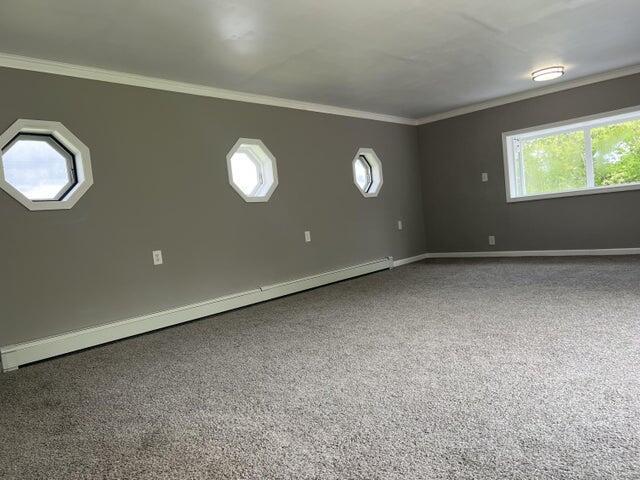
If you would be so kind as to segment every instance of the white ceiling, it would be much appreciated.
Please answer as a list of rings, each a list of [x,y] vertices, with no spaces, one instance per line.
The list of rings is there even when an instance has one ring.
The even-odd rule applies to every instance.
[[[564,81],[640,63],[640,0],[101,0],[0,0],[0,51],[8,53],[285,98],[416,118],[539,87],[530,80],[529,73],[537,68],[557,64],[568,66]]]

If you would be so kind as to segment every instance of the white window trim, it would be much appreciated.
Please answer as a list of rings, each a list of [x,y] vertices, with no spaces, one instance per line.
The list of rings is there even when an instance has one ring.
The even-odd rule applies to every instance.
[[[59,122],[23,119],[19,119],[10,126],[0,137],[0,152],[16,136],[21,133],[26,133],[50,135],[73,154],[75,162],[77,183],[61,200],[34,201],[29,199],[5,180],[3,161],[0,161],[0,187],[29,210],[35,211],[50,210],[60,210],[71,209],[93,184],[93,178],[89,148],[64,126]]]
[[[247,202],[251,203],[264,202],[268,202],[278,185],[277,161],[275,157],[260,139],[239,138],[227,155],[227,162],[228,180],[231,187]],[[263,182],[271,182],[270,188],[264,189],[264,184],[258,187],[249,195],[245,194],[234,182],[232,172],[231,159],[234,154],[244,146],[255,147],[263,152],[270,159],[271,165],[264,165],[259,153],[255,152],[251,154],[254,159],[263,164],[263,168],[258,173]]]
[[[382,188],[383,182],[382,162],[372,148],[360,148],[357,152],[352,161],[352,171],[353,181],[360,193],[366,198],[370,198],[377,197]],[[360,156],[364,156],[371,167],[372,186],[365,192],[356,181],[356,164]]]
[[[546,199],[636,190],[640,189],[640,182],[602,187],[588,186],[582,189],[569,190],[558,192],[532,195],[516,196],[511,194],[517,190],[515,175],[515,166],[511,160],[514,156],[513,147],[514,139],[522,139],[539,138],[550,135],[580,130],[588,131],[593,128],[621,122],[627,120],[640,120],[640,106],[635,106],[618,110],[528,128],[506,132],[502,134],[506,197],[507,203]],[[587,178],[588,185],[593,183],[593,164],[591,146],[591,136],[585,134],[585,142]]]

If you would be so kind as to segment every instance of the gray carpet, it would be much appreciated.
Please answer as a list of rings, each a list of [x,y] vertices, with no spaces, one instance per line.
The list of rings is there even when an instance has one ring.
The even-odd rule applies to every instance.
[[[640,257],[429,261],[356,279],[41,363],[0,376],[0,479],[11,479],[640,479]]]

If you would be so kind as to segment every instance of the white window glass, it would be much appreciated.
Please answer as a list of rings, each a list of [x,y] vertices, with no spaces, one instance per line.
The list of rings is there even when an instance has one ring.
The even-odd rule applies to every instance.
[[[354,161],[355,180],[357,184],[363,192],[369,192],[373,181],[372,178],[372,170],[371,166],[364,156],[362,154]]]
[[[74,160],[72,155],[54,139],[46,135],[20,134],[2,150],[2,158],[5,181],[11,185],[28,199],[34,201],[60,200],[76,182],[74,170]]]
[[[243,152],[237,152],[232,156],[230,161],[233,181],[245,195],[252,195],[259,187],[261,183],[261,177],[259,167],[254,160],[249,157],[250,156]]]

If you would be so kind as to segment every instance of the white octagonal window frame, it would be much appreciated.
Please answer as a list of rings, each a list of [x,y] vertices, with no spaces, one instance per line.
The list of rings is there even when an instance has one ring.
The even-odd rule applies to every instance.
[[[352,162],[353,177],[354,183],[363,196],[367,198],[377,197],[382,187],[383,183],[382,162],[372,148],[360,148],[356,154]]]
[[[93,184],[93,180],[89,148],[64,126],[59,122],[19,119],[10,126],[0,137],[0,187],[29,210],[35,211],[42,210],[60,210],[72,208]],[[74,180],[73,185],[65,191],[59,199],[43,200],[31,199],[15,187],[6,179],[4,163],[2,159],[6,147],[13,148],[12,144],[16,144],[20,135],[24,135],[28,140],[30,136],[42,136],[48,138],[47,143],[58,144],[72,156]],[[57,150],[55,146],[51,146]]]
[[[231,186],[246,202],[268,202],[278,185],[278,179],[276,159],[263,142],[259,139],[240,138],[235,144],[226,156],[227,161],[228,179]],[[256,174],[256,182],[254,186],[249,183],[250,179],[246,179],[247,183],[242,186],[242,179],[238,176],[234,179],[234,173],[238,175],[241,162],[246,164],[246,162],[252,162],[255,168]]]

